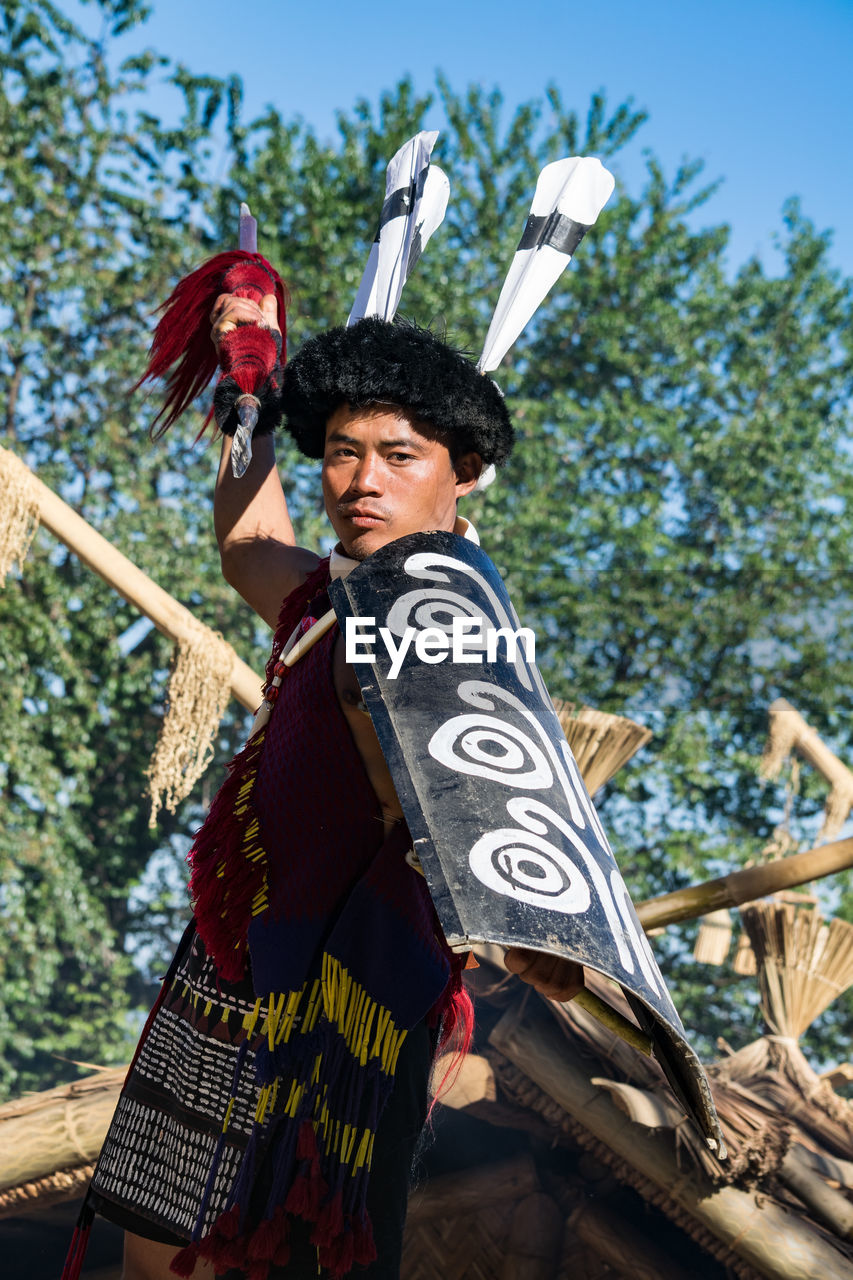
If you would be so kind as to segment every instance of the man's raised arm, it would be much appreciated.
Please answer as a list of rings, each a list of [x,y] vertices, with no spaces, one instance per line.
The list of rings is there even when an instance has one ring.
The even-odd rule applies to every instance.
[[[214,497],[214,525],[225,579],[273,629],[276,625],[282,600],[311,572],[318,562],[317,554],[297,546],[276,466],[273,434],[264,434],[254,438],[252,460],[245,474],[237,480],[232,473],[231,458],[232,436],[224,437]],[[240,323],[261,323],[277,329],[273,297],[265,300],[264,311],[248,299],[223,294],[217,301],[211,316],[213,322],[212,339],[217,346],[223,335]]]

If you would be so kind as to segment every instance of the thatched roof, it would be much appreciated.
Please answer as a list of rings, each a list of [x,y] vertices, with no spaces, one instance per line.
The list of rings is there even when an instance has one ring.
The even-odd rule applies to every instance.
[[[853,1279],[853,1108],[814,1073],[793,1041],[768,1035],[709,1069],[712,1089],[731,1158],[719,1163],[677,1107],[658,1067],[575,1005],[554,1005],[502,974],[487,951],[472,979],[479,989],[480,1045],[446,1098],[445,1111],[484,1120],[497,1135],[515,1133],[515,1146],[507,1158],[476,1163],[461,1172],[432,1177],[412,1198],[403,1275],[408,1280],[497,1280],[512,1275],[589,1280],[619,1273],[673,1280],[696,1276],[811,1280],[815,1276]],[[108,1121],[123,1072],[113,1071],[0,1107],[0,1217],[42,1211],[48,1204],[79,1198]],[[631,1194],[646,1206],[646,1215],[625,1216],[619,1194]],[[682,1245],[661,1238],[669,1223]],[[612,1192],[601,1195],[602,1177]]]

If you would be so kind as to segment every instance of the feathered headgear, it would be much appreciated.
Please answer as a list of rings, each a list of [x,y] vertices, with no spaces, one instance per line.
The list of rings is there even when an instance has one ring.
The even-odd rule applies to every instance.
[[[595,159],[572,157],[549,164],[540,173],[528,219],[500,295],[477,365],[430,333],[410,325],[392,324],[407,275],[443,218],[450,188],[444,173],[429,164],[437,133],[421,132],[400,148],[386,167],[386,192],[377,233],[346,329],[337,327],[309,340],[283,376],[284,352],[274,332],[254,325],[240,326],[223,338],[218,352],[223,371],[205,427],[213,415],[223,432],[237,432],[231,455],[235,474],[242,475],[250,459],[252,432],[271,432],[283,414],[298,446],[308,457],[321,458],[326,421],[342,402],[361,407],[378,402],[395,403],[446,436],[453,454],[476,450],[487,464],[477,488],[484,488],[510,453],[514,432],[500,392],[490,377],[566,266],[614,188],[613,176]],[[266,293],[277,295],[280,330],[284,336],[286,289],[269,263],[254,251],[216,256],[179,284],[164,307],[142,381],[168,375],[166,400],[155,422],[161,435],[205,387],[216,369],[216,356],[209,339],[209,313],[218,294],[228,292],[261,300]],[[241,249],[246,250],[244,223],[253,221],[243,205]]]

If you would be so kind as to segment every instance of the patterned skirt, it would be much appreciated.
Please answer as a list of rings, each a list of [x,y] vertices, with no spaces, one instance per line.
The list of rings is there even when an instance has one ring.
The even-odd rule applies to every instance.
[[[253,1048],[261,1042],[256,1001],[250,978],[234,985],[221,981],[193,925],[186,931],[164,984],[162,998],[148,1027],[120,1099],[92,1180],[89,1203],[95,1212],[135,1234],[180,1248],[193,1233],[204,1196],[213,1156],[231,1094],[239,1049],[248,1037],[249,1046],[214,1185],[204,1212],[205,1229],[223,1210],[248,1144],[259,1091],[254,1078]],[[393,1090],[377,1132],[367,1201],[378,1252],[377,1262],[358,1272],[359,1280],[393,1280],[398,1274],[412,1163],[427,1113],[429,1079],[435,1048],[435,1033],[422,1022],[409,1033],[401,1053]],[[286,1276],[318,1277],[316,1254],[301,1224],[294,1237],[294,1256]],[[258,1198],[263,1204],[267,1190],[265,1161],[259,1173]]]
[[[144,1037],[121,1096],[92,1180],[92,1203],[97,1212],[142,1235],[167,1242],[188,1241],[196,1225],[216,1147],[231,1094],[240,1047],[248,1037],[250,1043],[215,1182],[207,1201],[205,1228],[222,1212],[248,1143],[259,1091],[254,1078],[253,1047],[260,1042],[260,1020],[250,978],[234,984],[220,980],[193,925],[185,934],[166,979],[161,1001]]]

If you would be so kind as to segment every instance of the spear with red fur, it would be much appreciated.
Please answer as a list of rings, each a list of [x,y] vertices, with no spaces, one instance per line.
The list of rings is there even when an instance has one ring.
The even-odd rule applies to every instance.
[[[273,432],[281,417],[277,392],[286,356],[286,306],[289,298],[283,282],[268,261],[257,253],[257,224],[246,204],[241,204],[239,250],[219,254],[180,281],[165,304],[152,341],[147,369],[138,383],[166,377],[166,399],[152,426],[152,434],[158,439],[206,388],[219,365],[222,372],[214,393],[213,402],[199,436],[213,417],[222,433],[235,435],[231,456],[234,476],[243,476],[252,458],[252,434]],[[217,297],[226,292],[261,303],[264,296],[275,295],[281,335],[260,325],[248,324],[237,326],[222,338],[217,355],[210,338],[210,313]]]

